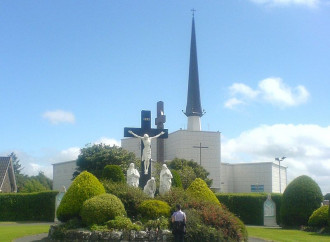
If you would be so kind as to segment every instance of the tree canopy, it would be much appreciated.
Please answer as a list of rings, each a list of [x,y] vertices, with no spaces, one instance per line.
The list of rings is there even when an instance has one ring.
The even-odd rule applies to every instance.
[[[77,160],[77,167],[76,171],[73,176],[75,177],[83,171],[87,171],[95,175],[96,177],[101,178],[102,176],[103,170],[106,165],[116,165],[120,166],[125,175],[130,163],[135,163],[136,167],[140,167],[139,161],[136,157],[134,153],[127,151],[120,147],[107,145],[103,144],[93,144],[95,145],[83,147],[81,150]]]
[[[13,167],[15,175],[16,174],[20,174],[22,169],[23,169],[23,168],[20,163],[20,160],[19,160],[14,152],[13,152],[8,156],[12,158]]]
[[[212,179],[208,179],[209,172],[208,172],[200,165],[194,161],[192,160],[189,161],[184,159],[175,158],[175,159],[171,161],[166,165],[171,169],[175,170],[179,173],[182,183],[182,184],[185,189],[189,187],[189,185],[196,179],[194,178],[199,178],[205,181],[209,188],[212,184]]]

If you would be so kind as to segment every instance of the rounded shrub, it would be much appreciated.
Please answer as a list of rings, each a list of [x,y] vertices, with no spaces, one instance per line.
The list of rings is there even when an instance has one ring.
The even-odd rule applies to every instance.
[[[313,211],[319,208],[323,198],[320,188],[316,182],[309,177],[305,175],[298,177],[291,182],[287,187],[284,192],[282,197],[281,208],[281,220],[284,226],[295,226],[306,225],[308,224],[308,220],[311,215]]]
[[[87,225],[92,225],[94,224],[101,225],[109,220],[113,219],[117,216],[127,215],[124,206],[118,197],[114,195],[110,194],[101,194],[90,199],[84,202],[80,213],[83,223]]]
[[[150,199],[140,188],[129,186],[125,183],[115,183],[108,180],[107,180],[102,181],[102,182],[104,186],[107,193],[110,193],[117,196],[122,202],[123,203],[128,216],[129,217],[136,217],[138,214],[138,206],[144,201]]]
[[[176,170],[172,169],[171,172],[173,177],[172,182],[172,187],[177,187],[182,188],[182,182],[179,174]]]
[[[141,226],[137,224],[133,224],[131,220],[129,218],[122,216],[116,216],[115,219],[111,220],[110,220],[107,222],[106,223],[108,229],[126,230],[134,230],[138,231],[142,230],[142,226]]]
[[[166,202],[158,200],[145,200],[147,201],[143,201],[138,208],[139,213],[143,219],[156,219],[162,216],[165,217],[169,217],[170,215],[170,207]]]
[[[114,182],[125,182],[125,177],[123,172],[120,166],[118,165],[108,165],[104,167],[102,176],[103,176],[104,179],[108,179]]]
[[[327,219],[328,221],[328,214],[329,206],[327,205],[325,205],[314,211],[311,216],[310,216],[308,221],[308,225],[312,227],[317,227],[319,228],[327,226],[328,224]]]
[[[205,181],[199,178],[196,178],[190,185],[187,190],[187,193],[192,197],[197,200],[202,201],[206,201],[214,203],[220,205],[220,203],[219,201],[213,192],[210,190]]]
[[[85,171],[78,175],[75,179],[65,194],[57,210],[57,217],[60,221],[64,222],[75,217],[79,217],[79,214],[82,206],[85,201],[97,195],[105,193],[105,190],[103,186],[95,176],[88,172]]]

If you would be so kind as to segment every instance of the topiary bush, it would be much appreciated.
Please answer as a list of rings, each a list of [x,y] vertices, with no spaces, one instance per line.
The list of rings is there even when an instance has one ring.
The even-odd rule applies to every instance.
[[[60,221],[64,222],[70,219],[75,217],[79,217],[79,214],[82,206],[85,201],[97,195],[105,193],[105,190],[103,186],[95,176],[88,172],[84,171],[78,176],[76,178],[71,185],[68,190],[65,194],[57,210],[57,217]]]
[[[109,220],[113,219],[117,216],[127,215],[124,206],[118,197],[114,195],[110,194],[102,194],[89,199],[84,202],[80,213],[83,223],[87,225],[92,225],[94,224],[101,225]]]
[[[138,214],[138,208],[141,203],[142,202],[146,200],[151,199],[139,188],[129,186],[125,183],[115,183],[108,180],[103,180],[102,182],[105,188],[106,192],[115,195],[121,200],[125,207],[128,217],[136,217]]]
[[[171,216],[170,215],[170,207],[166,202],[158,200],[145,200],[147,201],[143,201],[138,208],[139,213],[143,219],[156,219],[162,216],[167,217]]]
[[[220,203],[219,201],[215,195],[209,188],[205,182],[205,181],[199,178],[196,178],[191,184],[186,191],[190,196],[197,200],[211,202],[220,205]]]
[[[325,205],[314,211],[312,215],[310,216],[308,221],[308,225],[312,227],[317,227],[319,228],[324,227],[328,225],[328,214],[329,206],[327,205]]]
[[[308,220],[311,215],[313,211],[319,208],[323,198],[320,188],[316,182],[309,177],[305,175],[296,178],[288,185],[283,194],[280,215],[281,213],[281,220],[284,226],[295,226],[306,225],[308,224]]]
[[[181,188],[173,187],[170,191],[162,196],[157,196],[156,199],[158,199],[168,203],[174,212],[176,204],[179,204],[183,206],[184,204],[193,200],[194,200],[186,191]]]
[[[104,167],[102,176],[103,176],[104,179],[106,179],[110,180],[114,182],[125,182],[125,177],[123,172],[120,166],[118,165],[108,165]]]
[[[182,182],[179,174],[176,170],[172,169],[171,168],[172,177],[173,175],[172,183],[172,187],[177,187],[182,188]]]

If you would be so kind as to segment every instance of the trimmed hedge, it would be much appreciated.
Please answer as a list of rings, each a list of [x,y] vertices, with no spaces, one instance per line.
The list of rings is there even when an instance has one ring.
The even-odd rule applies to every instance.
[[[281,214],[282,224],[285,226],[299,226],[308,224],[308,220],[314,210],[318,209],[322,205],[320,205],[323,200],[323,196],[321,192],[320,188],[316,182],[311,178],[305,175],[296,178],[288,185],[283,194],[282,201]]]
[[[105,190],[103,186],[96,177],[92,174],[86,171],[84,171],[77,176],[65,194],[57,210],[57,217],[60,221],[64,222],[69,220],[75,217],[79,217],[79,214],[82,206],[85,201],[95,196],[105,193]]]
[[[214,203],[220,205],[220,203],[216,196],[215,195],[210,189],[207,185],[205,181],[199,178],[196,178],[190,185],[186,191],[191,197],[197,200],[202,201],[206,201]]]
[[[261,193],[256,194],[252,193],[243,194],[231,193],[226,194],[224,193],[217,193],[216,196],[221,204],[225,205],[229,210],[229,211],[233,213],[242,220],[245,224],[254,225],[263,225],[263,205],[267,198],[267,194]],[[271,199],[275,202],[276,206],[276,216],[277,224],[281,224],[280,216],[281,200],[282,194],[271,194]]]
[[[152,199],[154,200],[147,200],[142,202],[138,208],[140,214],[142,218],[147,219],[157,219],[161,217],[161,216],[168,217],[170,216],[170,207],[166,202],[158,200]]]
[[[46,221],[53,222],[55,217],[55,198],[59,191],[44,191],[46,192],[30,193],[16,193],[0,194],[0,221]]]
[[[320,228],[325,227],[328,225],[328,212],[329,206],[327,205],[325,205],[319,208],[320,209],[315,210],[309,218],[308,223],[309,226],[314,227]]]
[[[103,172],[103,179],[108,179],[114,182],[125,182],[125,177],[123,172],[120,166],[118,165],[108,165],[104,167]]]
[[[126,212],[123,204],[119,198],[114,195],[110,194],[101,194],[85,201],[81,209],[80,213],[83,223],[87,225],[92,225],[94,224],[101,225],[108,221],[108,220],[115,219],[116,216],[126,216]]]

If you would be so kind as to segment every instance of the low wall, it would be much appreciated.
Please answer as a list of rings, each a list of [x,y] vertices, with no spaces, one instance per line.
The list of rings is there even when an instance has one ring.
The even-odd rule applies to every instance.
[[[68,230],[64,232],[60,232],[57,230],[61,229],[56,225],[52,225],[50,228],[48,238],[52,241],[82,241],[86,242],[93,241],[117,241],[115,242],[124,241],[159,241],[163,242],[168,241],[173,241],[173,236],[170,230],[148,231],[91,231],[82,229],[72,230]]]

